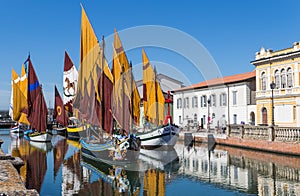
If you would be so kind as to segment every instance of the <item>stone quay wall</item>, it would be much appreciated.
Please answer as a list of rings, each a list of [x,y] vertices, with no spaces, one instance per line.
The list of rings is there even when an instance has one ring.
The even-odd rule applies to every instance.
[[[215,144],[217,144],[257,150],[284,154],[295,155],[300,155],[300,128],[292,127],[265,126],[235,125],[227,126],[225,133],[220,133],[213,131],[208,132],[207,130],[202,131],[198,132],[192,132],[193,140],[195,142],[208,142],[208,136],[213,137]],[[179,138],[184,140],[184,134],[181,133]]]

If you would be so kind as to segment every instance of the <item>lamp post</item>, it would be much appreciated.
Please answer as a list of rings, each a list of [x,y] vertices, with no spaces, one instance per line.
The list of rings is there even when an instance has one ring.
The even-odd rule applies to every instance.
[[[274,120],[274,101],[273,92],[276,86],[276,85],[273,80],[271,84],[270,83],[271,93],[271,100],[272,114],[272,126],[274,126],[275,125]]]
[[[207,123],[207,127],[209,133],[210,130],[210,110],[209,112],[210,108],[210,102],[211,102],[209,98],[207,101],[208,113],[208,115],[207,120],[208,118]]]

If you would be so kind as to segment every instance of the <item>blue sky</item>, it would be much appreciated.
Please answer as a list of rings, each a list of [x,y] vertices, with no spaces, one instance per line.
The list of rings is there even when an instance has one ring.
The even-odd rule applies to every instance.
[[[80,2],[83,5],[98,38],[101,39],[102,35],[109,37],[115,28],[119,31],[143,25],[159,25],[176,29],[197,40],[209,52],[221,73],[214,76],[218,77],[251,71],[255,68],[250,62],[255,59],[255,53],[262,47],[278,50],[292,46],[293,42],[300,41],[300,2],[295,0],[287,1],[260,1],[256,0],[248,1],[219,1],[215,0],[186,2],[180,1],[108,1],[50,0],[40,1],[36,0],[22,1],[4,0],[0,8],[1,25],[0,38],[0,64],[1,68],[0,75],[0,109],[9,109],[11,71],[12,67],[20,74],[21,66],[30,51],[32,61],[39,79],[43,86],[44,92],[48,105],[53,106],[54,94],[54,84],[62,91],[62,78],[64,51],[67,51],[77,67],[79,66],[80,25],[81,13]],[[183,75],[185,84],[197,83],[203,80],[203,76],[193,69],[193,63],[183,56],[168,50],[152,47],[145,47],[150,61],[157,65],[158,72],[180,79],[166,68],[170,65]],[[141,62],[141,50],[139,48],[127,52],[128,58],[132,60],[137,69]],[[130,39],[123,40],[120,34],[125,50],[126,44],[130,46]],[[136,79],[140,79],[137,72]]]

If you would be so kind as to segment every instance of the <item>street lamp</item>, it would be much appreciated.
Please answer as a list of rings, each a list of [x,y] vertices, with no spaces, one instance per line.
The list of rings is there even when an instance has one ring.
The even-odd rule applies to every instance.
[[[208,118],[207,122],[208,120],[207,125],[208,133],[210,130],[210,110],[209,112],[210,106],[210,104],[211,102],[209,98],[207,101],[208,113],[208,115],[207,120]]]
[[[272,126],[274,126],[275,125],[274,120],[274,101],[273,92],[276,86],[276,85],[273,80],[271,84],[270,83],[271,93],[271,99],[272,103],[271,101],[272,107],[271,105],[272,109]]]

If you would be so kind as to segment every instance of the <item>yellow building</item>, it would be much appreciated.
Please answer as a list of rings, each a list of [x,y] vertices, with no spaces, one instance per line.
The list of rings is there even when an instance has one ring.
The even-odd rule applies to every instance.
[[[276,51],[269,49],[267,50],[263,48],[258,52],[256,54],[256,59],[250,63],[256,66],[256,93],[257,117],[256,121],[258,124],[271,125],[272,123],[272,91],[273,91],[274,123],[276,125],[284,127],[300,127],[300,86],[299,82],[300,58],[300,42],[295,42],[292,47]],[[271,87],[273,82],[273,90]]]

